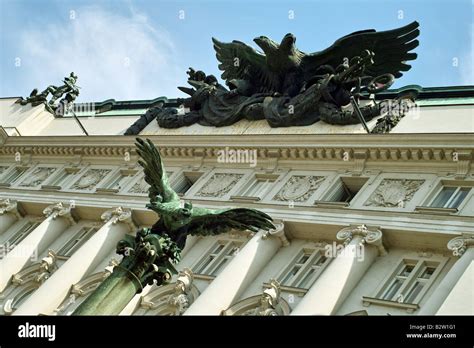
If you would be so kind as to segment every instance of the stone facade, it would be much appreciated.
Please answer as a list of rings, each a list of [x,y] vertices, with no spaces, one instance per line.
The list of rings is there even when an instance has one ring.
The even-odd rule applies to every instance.
[[[276,220],[277,229],[267,234],[236,231],[215,237],[189,237],[180,263],[176,266],[181,272],[166,287],[147,286],[123,310],[122,315],[190,315],[194,314],[259,315],[321,314],[353,315],[364,313],[371,315],[473,314],[472,277],[474,210],[473,133],[452,133],[449,127],[439,134],[405,134],[410,119],[400,122],[401,132],[386,135],[346,134],[343,127],[332,126],[330,134],[318,134],[302,127],[272,130],[266,134],[256,125],[242,130],[236,125],[217,130],[211,138],[199,129],[166,130],[175,136],[163,137],[162,131],[148,127],[142,132],[160,147],[172,186],[189,182],[181,197],[197,206],[215,208],[244,206],[264,210]],[[126,234],[134,234],[139,227],[151,226],[158,218],[155,213],[146,209],[148,185],[144,182],[133,145],[134,139],[106,126],[115,116],[92,119],[86,127],[97,121],[115,136],[73,134],[69,137],[51,137],[55,128],[60,136],[75,124],[73,119],[51,120],[43,133],[28,134],[25,115],[29,113],[41,121],[42,110],[25,106],[26,112],[16,119],[9,114],[0,130],[0,264],[4,275],[0,282],[0,312],[4,315],[26,314],[69,315],[109,275],[118,262],[114,244]],[[256,151],[257,165],[218,162],[219,150],[227,147]],[[247,199],[242,194],[251,185],[257,185],[256,178],[263,182],[271,177],[271,187],[259,192],[259,200]],[[437,105],[443,119],[456,115],[457,106]],[[413,131],[417,133],[419,121],[415,118]],[[473,100],[463,108],[474,109]],[[111,187],[120,177],[120,185]]]

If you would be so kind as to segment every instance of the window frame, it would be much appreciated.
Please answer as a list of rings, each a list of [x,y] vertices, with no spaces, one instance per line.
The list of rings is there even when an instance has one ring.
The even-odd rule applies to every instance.
[[[371,178],[367,176],[352,176],[342,175],[337,177],[335,181],[323,196],[322,200],[314,202],[317,203],[345,203],[349,206],[353,202],[356,200],[361,191],[363,191],[366,186]],[[337,191],[341,190],[341,189],[345,191],[350,198],[344,201],[340,200],[336,200],[332,199],[336,194]],[[353,181],[353,185],[357,185],[358,187],[357,191],[353,194],[349,188],[347,181]]]
[[[308,290],[316,281],[331,261],[330,258],[325,257],[325,249],[321,247],[316,247],[304,246],[298,250],[298,251],[287,266],[277,275],[276,280],[280,283],[282,287],[287,287]],[[289,283],[285,282],[288,276],[296,266],[300,266],[298,270],[292,277]],[[299,262],[303,256],[308,256],[308,259],[302,264]],[[307,280],[307,277],[312,269],[316,269],[316,270]],[[320,260],[324,258],[323,264],[318,265]]]
[[[437,191],[436,192],[429,201],[428,207],[432,208],[451,209],[456,209],[459,211],[463,204],[466,200],[474,187],[467,185],[445,184],[441,184]],[[455,190],[450,196],[446,202],[443,206],[434,206],[432,205],[445,188],[451,188],[455,188]],[[452,207],[447,204],[451,203],[455,198],[458,192],[463,188],[467,188],[469,189],[466,195],[458,205],[457,207]]]
[[[95,192],[98,193],[118,193],[125,192],[129,185],[140,172],[136,169],[122,168],[118,168],[104,178],[101,182],[96,185]],[[123,179],[124,183],[118,188],[111,187],[113,184],[122,182]]]
[[[234,201],[245,201],[249,200],[254,201],[260,201],[264,199],[269,193],[272,189],[275,184],[281,176],[281,174],[272,174],[260,173],[256,173],[243,183],[240,188],[235,194],[229,198]],[[257,190],[249,191],[259,182],[265,182],[266,187],[262,187]]]
[[[26,219],[25,223],[18,227],[3,241],[0,244],[4,249],[0,254],[0,260],[4,258],[9,253],[20,243],[35,229],[43,222],[36,219]],[[25,226],[30,225],[29,228]],[[7,247],[6,252],[4,251]],[[13,246],[13,248],[10,247]]]
[[[235,249],[239,250],[246,244],[246,240],[234,239],[220,238],[215,241],[197,261],[192,265],[191,269],[194,275],[198,278],[206,278],[210,277],[213,278],[217,276],[233,258],[236,254]],[[223,245],[222,249],[217,252],[214,251],[221,245]],[[233,254],[227,254],[230,250]],[[223,259],[226,262],[222,263]],[[208,259],[212,256],[211,260]]]
[[[55,254],[62,259],[66,259],[70,257],[83,245],[101,228],[97,226],[84,226],[74,233],[74,235],[61,245],[57,250],[58,250]],[[65,251],[62,250],[69,244],[77,239],[77,243],[75,243],[71,246]],[[71,249],[74,251],[70,254]]]
[[[429,258],[413,257],[402,257],[392,269],[390,273],[384,279],[374,292],[372,297],[363,296],[363,301],[366,306],[373,304],[395,307],[404,308],[408,311],[412,312],[418,309],[425,296],[442,272],[448,261],[447,257],[433,257]],[[389,291],[392,284],[401,277],[399,273],[408,265],[414,266],[410,273],[405,279],[401,285],[389,300],[383,297]],[[410,302],[407,301],[415,284],[421,280],[424,284],[422,288]],[[429,279],[420,278],[425,268],[434,268],[435,268]]]
[[[5,170],[0,176],[1,180],[0,182],[0,186],[7,187],[12,187],[17,185],[15,184],[19,183],[19,181],[32,167],[28,165],[22,165],[19,164],[12,166]],[[3,181],[8,178],[9,178],[13,175],[11,174],[16,174],[21,169],[21,173],[16,177],[10,181]]]

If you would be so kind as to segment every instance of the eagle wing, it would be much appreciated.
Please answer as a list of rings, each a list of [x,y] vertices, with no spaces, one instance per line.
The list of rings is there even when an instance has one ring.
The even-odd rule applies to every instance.
[[[166,172],[163,165],[159,151],[149,139],[143,140],[139,138],[136,138],[136,150],[141,158],[137,161],[143,168],[145,181],[150,185],[149,192],[150,203],[158,201],[162,203],[179,202],[179,197],[169,184]]]
[[[227,82],[234,79],[247,80],[261,93],[275,91],[278,87],[279,80],[275,74],[268,70],[265,55],[256,51],[256,50],[242,42],[235,40],[230,43],[224,43],[212,38],[214,48],[216,52],[216,57],[220,63],[218,66],[222,72],[221,78]]]
[[[403,76],[402,72],[407,71],[412,67],[404,62],[416,59],[417,54],[409,52],[419,45],[417,38],[419,34],[419,23],[415,21],[405,26],[391,30],[378,32],[373,29],[354,32],[339,39],[330,47],[322,51],[305,55],[302,59],[301,66],[307,80],[315,75],[316,70],[322,65],[328,64],[335,68],[342,63],[346,56],[349,60],[355,56],[359,56],[363,51],[367,49],[375,53],[374,64],[366,68],[365,73],[369,76],[378,76],[382,74],[389,73],[393,74],[396,78]]]
[[[195,207],[193,211],[193,216],[187,227],[187,234],[207,236],[210,235],[216,235],[227,232],[233,229],[242,231],[247,230],[258,232],[258,230],[268,230],[276,228],[272,223],[272,219],[269,215],[257,210],[244,208],[240,208],[221,210],[213,210],[198,208]]]

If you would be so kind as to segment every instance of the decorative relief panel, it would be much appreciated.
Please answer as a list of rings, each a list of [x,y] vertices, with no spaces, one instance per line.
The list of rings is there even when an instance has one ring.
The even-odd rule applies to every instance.
[[[364,206],[389,207],[395,207],[404,208],[425,181],[422,180],[392,179],[384,179],[365,203]]]
[[[80,190],[90,190],[94,188],[105,176],[112,171],[109,169],[89,169],[83,176],[72,185],[71,189]]]
[[[199,191],[195,196],[210,197],[217,197],[219,198],[225,196],[237,183],[243,176],[243,174],[216,173],[209,179]]]
[[[31,173],[21,182],[19,186],[24,187],[34,187],[39,185],[43,183],[48,177],[54,173],[57,169],[56,167],[40,167],[38,168],[37,168]]]
[[[143,176],[130,188],[129,192],[131,193],[144,194],[148,193],[149,185],[145,180],[144,176]]]
[[[326,178],[322,176],[320,176],[293,175],[273,198],[272,200],[283,201],[306,202],[314,192],[318,189],[321,184]]]

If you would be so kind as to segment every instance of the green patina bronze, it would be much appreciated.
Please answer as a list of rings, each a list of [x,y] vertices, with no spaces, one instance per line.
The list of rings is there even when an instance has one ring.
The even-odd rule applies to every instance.
[[[291,34],[286,34],[280,44],[262,35],[253,40],[261,48],[262,53],[239,41],[225,43],[212,39],[223,78],[227,86],[220,85],[215,76],[190,68],[188,82],[192,87],[177,87],[191,97],[184,100],[183,105],[190,110],[179,114],[176,108],[168,107],[153,110],[153,115],[161,128],[176,128],[197,123],[201,125],[219,127],[231,125],[243,119],[254,120],[266,120],[271,127],[303,126],[312,124],[321,120],[327,123],[342,125],[361,123],[381,115],[381,106],[372,96],[389,88],[395,80],[412,67],[405,62],[416,59],[417,55],[411,51],[418,46],[419,24],[414,22],[403,27],[386,31],[364,30],[355,32],[339,39],[329,48],[308,55],[295,47],[296,37]],[[398,116],[382,121],[374,132],[387,131],[396,121]],[[371,105],[359,107],[359,100],[364,98],[372,101]],[[394,102],[404,99],[407,95],[400,95]],[[352,104],[354,111],[342,107]]]
[[[173,274],[177,273],[174,265],[179,262],[181,250],[184,248],[187,235],[216,235],[233,230],[249,230],[254,232],[274,229],[271,217],[261,211],[243,208],[215,210],[195,207],[188,201],[182,205],[179,197],[169,184],[159,151],[150,140],[144,140],[137,138],[137,152],[140,156],[139,164],[143,167],[146,181],[150,185],[149,192],[150,203],[146,207],[159,214],[159,219],[150,229],[146,228],[139,230],[135,237],[127,236],[117,244],[117,253],[123,256],[122,262],[114,268],[113,272],[75,311],[72,315],[96,315],[117,314],[121,312],[128,302],[148,284],[162,285],[170,281]]]
[[[76,84],[78,76],[71,72],[69,77],[65,77],[63,81],[64,85],[58,86],[50,85],[45,90],[38,94],[38,89],[34,89],[31,93],[30,96],[24,99],[22,98],[16,102],[23,105],[31,104],[33,107],[41,104],[45,104],[45,109],[56,116],[60,117],[64,115],[72,106],[79,93],[79,88]],[[51,98],[48,102],[48,98],[51,93]],[[56,101],[62,97],[64,97],[58,102]]]

